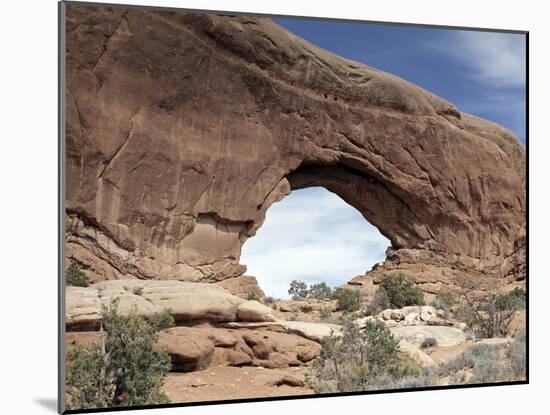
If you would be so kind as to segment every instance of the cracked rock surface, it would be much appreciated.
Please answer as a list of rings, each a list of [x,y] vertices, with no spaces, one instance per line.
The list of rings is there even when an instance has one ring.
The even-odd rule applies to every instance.
[[[525,149],[513,134],[500,126],[465,113],[452,104],[404,80],[359,63],[346,60],[313,45],[264,18],[67,5],[66,209],[67,251],[94,281],[129,278],[214,282],[242,276],[247,268],[239,262],[241,246],[261,226],[268,208],[294,189],[320,185],[337,194],[358,210],[392,242],[386,261],[371,272],[372,276],[402,272],[416,279],[426,291],[437,292],[465,274],[489,286],[525,279]]]

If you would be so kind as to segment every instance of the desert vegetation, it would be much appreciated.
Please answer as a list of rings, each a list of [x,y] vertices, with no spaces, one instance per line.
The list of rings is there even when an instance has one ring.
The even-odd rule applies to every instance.
[[[517,311],[525,308],[526,302],[524,289],[517,288],[505,294],[493,294],[489,293],[485,294],[483,298],[475,298],[473,285],[462,281],[461,286],[461,292],[462,304],[458,309],[456,313],[459,319],[463,321],[473,330],[477,337],[482,338],[502,337],[506,336],[509,325],[514,316]]]
[[[375,388],[379,378],[390,378],[396,380],[406,376],[418,376],[422,374],[422,368],[412,360],[400,358],[398,354],[399,349],[398,342],[383,322],[375,320],[367,321],[363,327],[348,319],[343,323],[341,336],[332,335],[321,340],[321,354],[314,364],[308,380],[317,393],[361,391]]]
[[[309,286],[303,281],[294,280],[291,281],[288,293],[294,300],[310,298],[317,299],[328,299],[332,298],[333,294],[333,289],[324,282],[316,283]]]
[[[66,272],[66,285],[69,286],[85,287],[89,286],[88,276],[82,271],[77,263],[73,260],[70,265]]]
[[[326,393],[405,388],[415,388],[441,385],[487,383],[514,381],[525,379],[526,357],[526,344],[523,336],[503,346],[485,344],[473,345],[453,359],[433,367],[423,367],[410,358],[400,356],[400,349],[397,341],[383,322],[370,320],[361,326],[352,321],[344,322],[341,336],[332,335],[322,340],[320,357],[316,360],[308,377],[308,382],[316,393]],[[422,347],[437,347],[437,342],[433,339],[426,339]]]
[[[383,276],[376,292],[365,310],[365,315],[374,315],[388,308],[401,308],[406,306],[419,305],[424,305],[424,295],[421,289],[412,281],[404,275],[387,275]]]
[[[67,355],[66,386],[68,408],[84,409],[119,407],[163,403],[169,401],[162,388],[165,377],[171,366],[170,357],[165,351],[156,349],[154,345],[159,331],[174,325],[174,321],[168,310],[148,317],[132,313],[125,317],[118,312],[118,304],[115,300],[109,307],[103,307],[100,341],[89,346],[74,346],[69,349]]]

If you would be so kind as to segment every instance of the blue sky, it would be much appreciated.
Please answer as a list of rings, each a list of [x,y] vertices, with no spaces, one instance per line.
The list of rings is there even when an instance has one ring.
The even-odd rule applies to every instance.
[[[411,27],[388,25],[291,19],[275,19],[276,23],[306,40],[341,56],[393,74],[416,84],[455,104],[459,109],[499,123],[512,131],[521,141],[525,141],[525,35]],[[248,240],[243,247],[241,262],[249,267],[247,274],[256,276],[267,295],[284,297],[290,281],[295,278],[311,282],[324,281],[334,286],[341,285],[354,276],[363,273],[383,258],[389,242],[353,208],[348,205],[337,196],[321,188],[312,188],[295,191],[268,210],[265,222],[254,237]]]
[[[418,85],[455,104],[459,109],[494,121],[513,131],[521,141],[525,141],[525,35],[425,28],[382,24],[349,23],[313,20],[287,19],[275,19],[276,23],[306,40],[341,56],[393,74]]]

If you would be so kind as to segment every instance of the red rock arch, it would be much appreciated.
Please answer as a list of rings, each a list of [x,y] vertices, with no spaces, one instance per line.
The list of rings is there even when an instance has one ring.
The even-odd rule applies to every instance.
[[[95,279],[126,277],[215,281],[242,275],[245,268],[239,264],[240,247],[260,227],[267,208],[292,188],[320,185],[338,194],[373,223],[393,242],[385,265],[372,273],[405,272],[423,284],[426,290],[437,291],[462,275],[473,276],[492,285],[525,278],[525,149],[511,133],[496,124],[462,113],[451,104],[401,79],[329,53],[289,33],[265,18],[237,17],[68,5],[67,36],[67,201],[67,253],[83,265]]]

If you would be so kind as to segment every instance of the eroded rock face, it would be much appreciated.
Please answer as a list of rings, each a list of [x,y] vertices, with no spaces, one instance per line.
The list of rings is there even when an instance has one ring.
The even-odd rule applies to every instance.
[[[242,276],[240,277],[236,277],[223,280],[216,284],[219,285],[227,290],[231,293],[245,299],[248,299],[250,295],[255,295],[257,299],[265,297],[265,293],[263,291],[260,287],[256,278],[252,276]]]
[[[239,263],[241,245],[262,225],[268,207],[294,189],[320,185],[338,194],[380,230],[393,243],[385,263],[371,272],[375,274],[403,272],[419,281],[426,290],[436,292],[466,274],[492,286],[525,278],[525,149],[510,132],[493,123],[462,113],[454,105],[394,76],[331,54],[293,35],[266,18],[240,17],[76,5],[67,5],[67,198],[66,203],[67,255],[76,259],[94,281],[130,277],[214,282],[243,275],[246,267]]]

